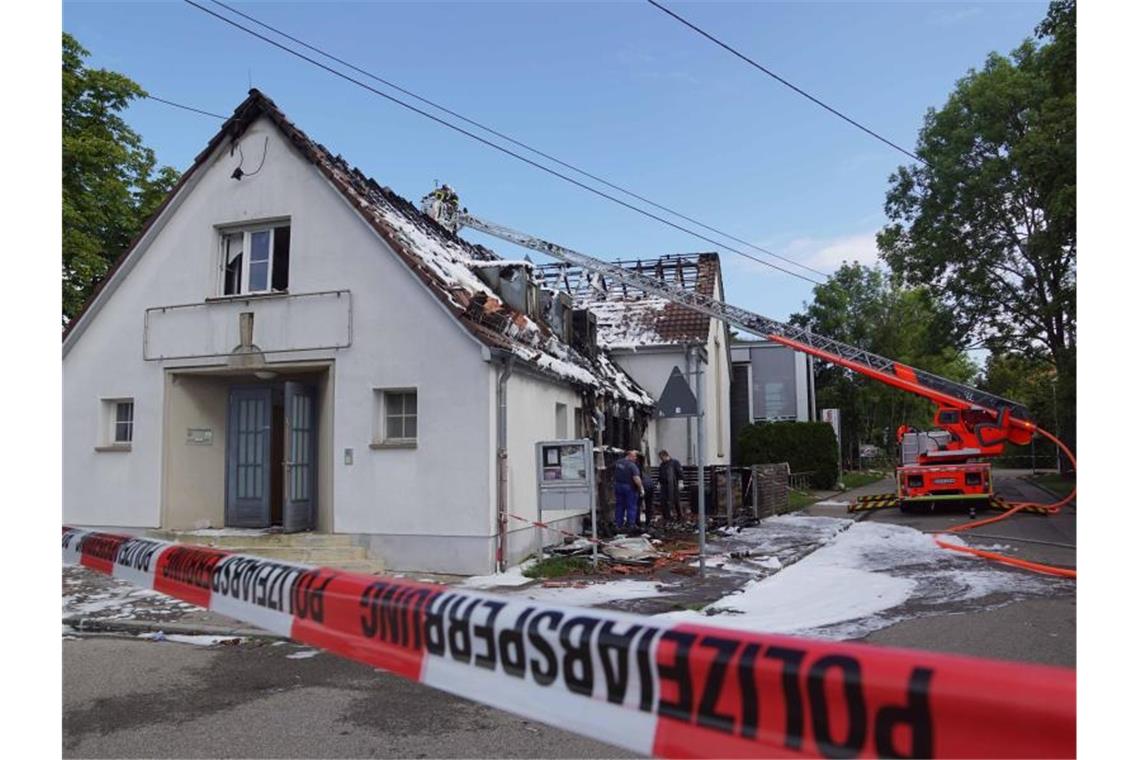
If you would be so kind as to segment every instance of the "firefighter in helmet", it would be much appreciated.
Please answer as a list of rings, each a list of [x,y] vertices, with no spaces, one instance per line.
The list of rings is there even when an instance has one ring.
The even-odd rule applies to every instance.
[[[442,203],[451,207],[458,207],[458,195],[445,183],[440,187],[433,191],[433,195]]]

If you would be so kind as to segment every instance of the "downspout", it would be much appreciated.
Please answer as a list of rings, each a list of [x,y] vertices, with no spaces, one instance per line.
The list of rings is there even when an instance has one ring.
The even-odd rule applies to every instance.
[[[496,569],[501,572],[507,570],[507,525],[508,515],[507,492],[508,481],[507,420],[507,383],[513,371],[514,357],[510,356],[503,360],[498,376],[496,389],[497,411],[497,450],[496,454],[497,472],[496,497],[497,505],[497,527],[498,543],[496,551]]]
[[[691,464],[695,462],[692,437],[693,437],[692,423],[693,417],[686,417],[686,447],[685,458],[687,463]],[[686,379],[692,389],[693,378],[692,359],[692,345],[686,342],[685,347],[685,373]]]

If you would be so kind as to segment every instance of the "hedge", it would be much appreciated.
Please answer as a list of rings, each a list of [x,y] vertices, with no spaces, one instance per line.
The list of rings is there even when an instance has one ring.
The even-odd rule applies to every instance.
[[[810,481],[813,488],[828,489],[834,487],[838,469],[838,457],[837,442],[832,425],[824,422],[761,422],[746,426],[739,433],[736,444],[740,465],[746,465],[788,462],[791,472],[812,472]]]

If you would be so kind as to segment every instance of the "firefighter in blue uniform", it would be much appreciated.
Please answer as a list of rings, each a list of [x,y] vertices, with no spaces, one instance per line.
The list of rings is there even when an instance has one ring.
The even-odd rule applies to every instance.
[[[630,450],[623,459],[617,461],[614,466],[615,514],[615,523],[617,530],[637,527],[638,505],[639,496],[643,493],[643,486],[639,468],[637,463],[638,451]]]

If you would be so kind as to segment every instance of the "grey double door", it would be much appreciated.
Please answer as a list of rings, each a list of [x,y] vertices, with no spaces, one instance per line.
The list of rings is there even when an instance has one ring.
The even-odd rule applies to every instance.
[[[226,441],[226,526],[259,528],[278,524],[287,532],[314,529],[316,520],[317,443],[317,409],[315,388],[306,384],[290,381],[276,386],[266,385],[235,386],[230,389]]]

